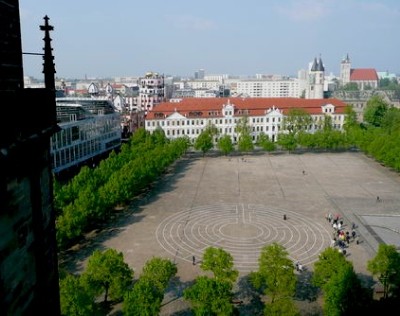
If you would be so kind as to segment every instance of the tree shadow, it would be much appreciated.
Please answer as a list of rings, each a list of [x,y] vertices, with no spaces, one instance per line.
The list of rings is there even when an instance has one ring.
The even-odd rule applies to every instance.
[[[236,286],[237,288],[234,294],[234,302],[235,308],[240,315],[263,315],[264,304],[261,299],[261,293],[255,289],[252,285],[250,281],[250,275],[246,275],[241,277],[240,277],[238,281]]]
[[[294,299],[297,300],[312,302],[316,301],[320,293],[320,292],[319,288],[313,285],[311,281],[313,274],[311,271],[305,270],[307,271],[303,271],[297,275],[296,293],[295,294]]]

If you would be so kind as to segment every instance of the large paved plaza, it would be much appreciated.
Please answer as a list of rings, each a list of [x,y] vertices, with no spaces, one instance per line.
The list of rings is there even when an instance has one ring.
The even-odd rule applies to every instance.
[[[357,273],[366,273],[366,261],[372,257],[378,245],[382,241],[400,246],[400,179],[398,174],[387,169],[361,153],[347,152],[343,153],[261,154],[228,157],[218,156],[190,156],[182,159],[147,193],[139,200],[134,201],[125,215],[117,218],[115,225],[101,233],[93,246],[101,248],[111,247],[123,252],[125,260],[135,271],[137,277],[144,263],[154,256],[168,257],[177,264],[180,282],[189,282],[202,273],[198,265],[192,265],[192,258],[201,259],[204,250],[209,246],[222,247],[233,255],[236,267],[242,275],[257,269],[258,257],[262,247],[273,242],[278,242],[286,248],[291,258],[311,269],[321,251],[330,246],[333,230],[326,218],[327,213],[338,214],[343,218],[346,230],[350,230],[350,224],[354,222],[360,235],[360,244],[352,243],[348,250],[348,259],[353,261]],[[75,262],[75,268],[81,269],[87,257],[81,256],[81,260]]]

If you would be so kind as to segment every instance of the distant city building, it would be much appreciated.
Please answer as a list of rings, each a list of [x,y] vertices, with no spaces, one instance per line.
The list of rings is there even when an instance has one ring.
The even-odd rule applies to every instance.
[[[313,122],[307,129],[311,133],[322,128],[325,116],[329,115],[332,119],[332,128],[339,130],[343,128],[346,104],[337,99],[312,99],[290,98],[196,98],[170,101],[162,103],[147,114],[145,125],[146,130],[152,132],[160,128],[164,131],[166,136],[171,139],[179,137],[186,136],[193,140],[208,126],[212,124],[219,130],[219,137],[223,135],[229,135],[234,143],[238,141],[238,134],[235,126],[240,118],[247,116],[253,140],[256,141],[261,133],[265,134],[273,141],[277,141],[279,132],[283,132],[282,127],[283,119],[290,109],[301,108],[311,115]]]
[[[202,79],[204,80],[194,80],[186,81],[184,86],[195,90],[198,89],[218,90],[221,84],[221,82],[217,80],[208,80]]]
[[[356,83],[359,89],[360,90],[373,89],[377,89],[379,84],[379,80],[378,75],[375,69],[371,68],[362,68],[352,69],[350,59],[348,53],[345,58],[342,60],[340,70],[340,81],[343,86],[349,83]]]
[[[164,92],[164,76],[154,72],[149,72],[142,78],[140,78],[139,87],[138,107],[146,112],[153,109],[153,107],[162,102],[163,102],[165,97]]]
[[[194,79],[202,79],[200,80],[204,79],[205,75],[205,71],[204,69],[200,69],[196,71],[195,71],[194,75]]]
[[[301,93],[300,88],[300,84],[298,79],[290,78],[273,80],[269,79],[245,79],[237,81],[235,89],[235,96],[241,96],[255,98],[261,97],[264,98],[286,98],[291,97],[295,98],[300,97]]]
[[[377,72],[378,78],[381,79],[397,80],[398,79],[395,73],[389,73],[388,71],[384,71],[382,72]]]

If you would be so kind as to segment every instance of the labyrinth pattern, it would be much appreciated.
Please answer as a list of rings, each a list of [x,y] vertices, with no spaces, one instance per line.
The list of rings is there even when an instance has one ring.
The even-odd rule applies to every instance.
[[[258,259],[261,249],[266,245],[276,242],[284,246],[293,261],[299,261],[304,265],[308,265],[316,261],[320,252],[330,245],[331,233],[318,223],[309,221],[298,213],[276,209],[272,209],[261,205],[212,205],[200,206],[176,213],[168,217],[159,224],[156,233],[157,240],[161,247],[173,256],[175,260],[179,258],[191,262],[194,255],[198,261],[202,256],[205,249],[210,246],[223,248],[233,256],[236,269],[242,272],[256,271],[258,267]],[[282,219],[285,214],[287,219]]]

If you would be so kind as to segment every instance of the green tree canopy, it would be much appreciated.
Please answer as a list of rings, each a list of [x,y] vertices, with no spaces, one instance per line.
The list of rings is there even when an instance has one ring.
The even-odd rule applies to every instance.
[[[234,149],[234,148],[231,137],[229,135],[225,134],[218,140],[217,146],[220,151],[225,155],[227,155],[233,151]]]
[[[382,120],[389,107],[388,103],[380,96],[376,95],[371,97],[368,101],[363,113],[364,121],[372,125],[373,126],[377,127],[381,126]]]
[[[164,297],[164,293],[160,291],[156,284],[152,280],[148,278],[140,278],[134,285],[133,289],[125,293],[124,298],[123,305],[123,309],[124,315],[141,316],[155,316],[159,315],[161,307],[161,303]]]
[[[396,108],[392,107],[394,108],[389,108],[384,115],[381,122],[381,127],[390,134],[398,132],[400,132],[400,108]]]
[[[400,286],[400,255],[396,249],[394,245],[379,244],[378,250],[376,255],[373,259],[369,260],[367,264],[367,268],[373,275],[378,277],[384,288],[384,298],[386,298],[390,295],[398,291]]]
[[[339,316],[344,315],[365,315],[368,310],[368,306],[371,300],[368,296],[368,292],[361,286],[361,282],[354,271],[352,264],[345,264],[347,265],[340,266],[336,273],[333,274],[327,283],[323,286],[324,296],[324,315],[335,315]]]
[[[159,257],[154,257],[146,262],[143,268],[143,272],[142,273],[141,278],[147,278],[157,286],[161,292],[164,292],[170,280],[177,272],[177,268],[175,264],[168,259],[164,259]]]
[[[153,132],[151,135],[152,139],[155,144],[159,144],[162,145],[168,142],[168,138],[167,138],[163,129],[159,126],[153,131]]]
[[[327,248],[319,255],[319,259],[314,265],[314,274],[312,278],[312,283],[322,289],[324,293],[324,315],[360,315],[365,311],[370,300],[367,290],[363,288],[354,270],[352,263],[346,260],[345,256],[335,248]]]
[[[321,252],[319,256],[319,260],[314,264],[314,272],[313,276],[312,281],[315,286],[322,287],[329,281],[331,277],[337,273],[339,269],[346,265],[351,265],[351,263],[346,260],[342,253],[340,253],[337,249],[333,248],[328,248]]]
[[[231,302],[232,298],[232,294],[231,292],[232,286],[230,282],[213,278],[210,278],[206,276],[200,276],[196,278],[194,285],[184,290],[184,300],[190,301],[195,315],[201,316],[210,315],[232,315],[233,311],[233,306]]]
[[[292,133],[286,134],[284,133],[280,133],[279,136],[277,143],[284,149],[290,151],[291,151],[295,150],[297,147],[297,140],[296,136]]]
[[[203,156],[210,150],[214,147],[213,141],[213,137],[211,133],[207,130],[205,130],[200,133],[200,134],[196,139],[194,144],[194,148],[197,150],[201,150],[203,154]]]
[[[122,299],[125,291],[132,283],[133,275],[133,271],[124,261],[122,252],[118,252],[114,249],[108,249],[103,252],[99,250],[94,251],[90,257],[85,272],[81,275],[92,294],[97,295],[104,293],[104,300],[106,303],[109,294],[111,299],[116,300]]]
[[[351,129],[358,126],[357,117],[357,115],[352,106],[348,105],[345,108],[345,112],[344,125],[344,129],[347,133]]]
[[[254,147],[251,134],[251,130],[248,122],[248,118],[247,116],[243,116],[237,121],[236,126],[236,130],[239,134],[238,139],[238,150],[242,152],[247,152],[252,151]]]
[[[251,133],[251,131],[248,120],[249,120],[247,115],[243,116],[237,121],[236,126],[236,130],[240,135],[249,134]]]
[[[209,271],[213,272],[215,278],[219,280],[224,280],[232,282],[235,282],[238,276],[238,271],[234,269],[233,258],[231,254],[227,252],[222,248],[208,247],[205,251],[203,255],[203,259],[201,265],[202,270]]]
[[[346,84],[341,88],[341,90],[348,91],[359,91],[359,87],[358,87],[357,83],[354,82],[350,82]]]
[[[251,281],[255,288],[264,289],[265,293],[268,297],[268,301],[265,307],[265,315],[284,315],[287,311],[289,315],[297,315],[298,313],[297,309],[294,304],[292,299],[295,293],[297,280],[294,272],[294,268],[292,260],[288,258],[288,253],[284,247],[277,243],[273,243],[263,247],[259,259],[259,266],[258,271],[251,274]]]
[[[241,152],[249,152],[253,150],[254,148],[254,147],[251,135],[249,134],[242,134],[239,139],[238,144],[238,150]]]
[[[263,150],[268,151],[273,151],[277,148],[276,147],[275,143],[271,141],[265,133],[261,132],[259,135],[258,140],[258,144]]]
[[[68,316],[90,316],[95,314],[96,309],[95,302],[95,298],[85,287],[82,283],[80,276],[75,276],[68,274],[64,278],[60,280],[60,296],[61,314]]]
[[[304,131],[308,130],[309,126],[312,122],[312,118],[310,114],[305,110],[301,108],[291,108],[283,119],[283,129],[288,131],[290,133],[288,134],[292,134],[296,135],[299,131]]]

